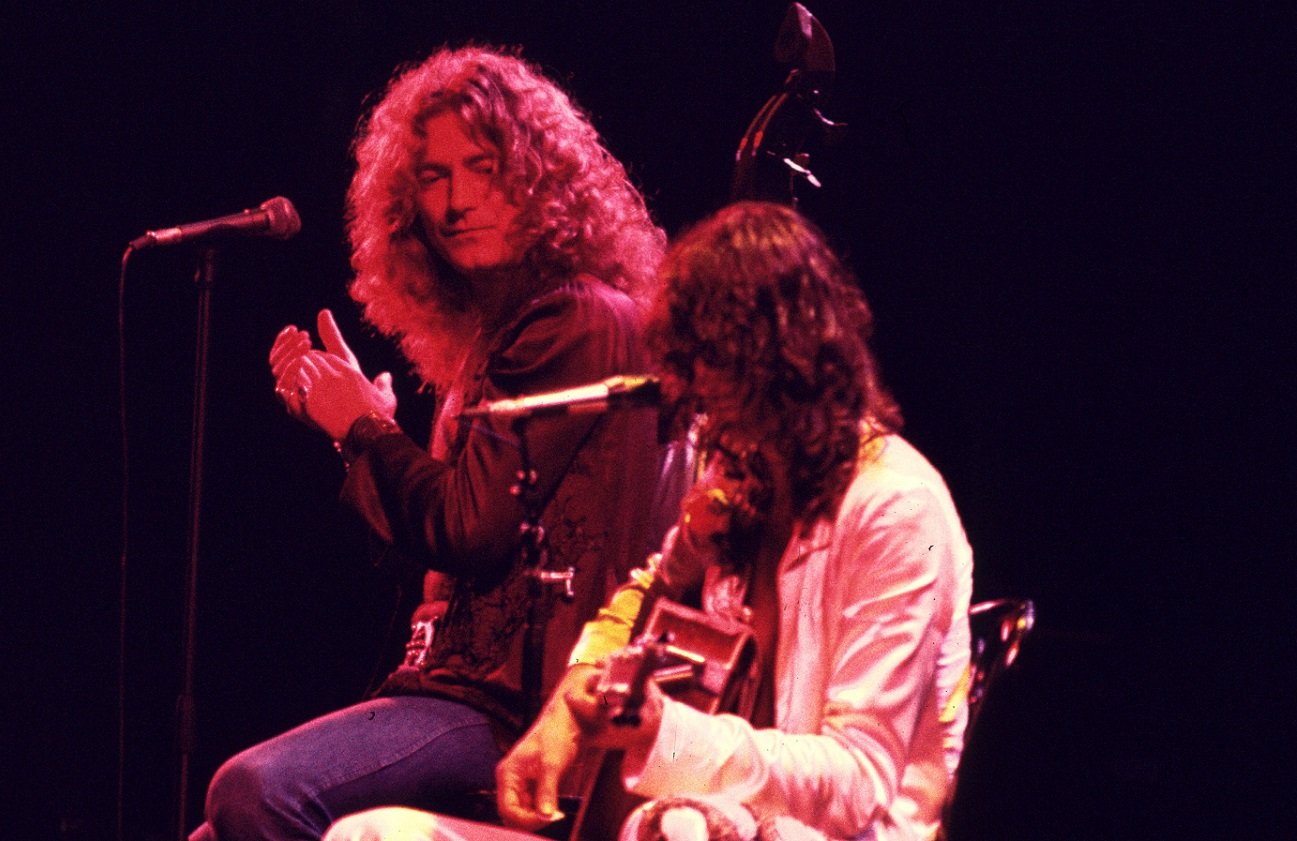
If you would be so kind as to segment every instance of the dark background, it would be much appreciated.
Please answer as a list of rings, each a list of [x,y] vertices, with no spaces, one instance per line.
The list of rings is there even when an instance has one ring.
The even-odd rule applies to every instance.
[[[977,554],[977,596],[1032,596],[1040,624],[968,749],[957,826],[968,839],[1288,837],[1284,799],[1261,794],[1260,781],[1291,776],[1282,750],[1292,703],[1266,667],[1286,646],[1293,578],[1292,357],[1281,342],[1293,304],[1291,11],[1277,4],[1061,2],[935,3],[807,0],[837,46],[838,82],[827,115],[850,125],[846,141],[813,161],[824,188],[803,203],[856,268],[879,317],[876,347],[917,443],[947,475]],[[117,280],[124,245],[143,231],[221,215],[285,194],[298,206],[304,230],[290,242],[243,241],[220,250],[214,301],[197,627],[197,733],[190,796],[191,824],[210,773],[229,753],[358,697],[392,648],[393,588],[367,565],[364,531],[334,500],[343,469],[328,444],[287,419],[274,400],[264,358],[276,330],[332,305],[368,368],[400,367],[386,344],[363,332],[343,291],[349,276],[341,216],[354,123],[397,64],[466,38],[519,45],[582,101],[671,234],[724,202],[734,147],[751,117],[784,76],[770,52],[786,3],[775,2],[452,3],[185,3],[166,6],[49,4],[4,23],[5,361],[4,705],[4,835],[32,839],[110,839],[115,825],[122,460],[118,420]],[[180,676],[196,297],[193,252],[180,248],[138,254],[129,267],[124,299],[130,502],[126,613],[124,815],[128,839],[175,838],[174,709]],[[398,380],[406,425],[418,426],[429,408]]]

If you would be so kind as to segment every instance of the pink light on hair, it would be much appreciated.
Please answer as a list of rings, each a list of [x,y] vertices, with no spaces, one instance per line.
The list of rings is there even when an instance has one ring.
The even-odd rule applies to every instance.
[[[440,50],[419,64],[400,69],[358,132],[353,148],[357,168],[347,196],[348,231],[352,248],[352,297],[363,306],[365,320],[396,340],[423,380],[440,385],[455,371],[446,361],[461,358],[479,331],[479,320],[463,281],[433,257],[415,223],[415,160],[421,145],[420,129],[427,116],[448,109],[457,112],[473,130],[500,150],[504,186],[521,209],[519,221],[525,241],[534,242],[523,261],[539,284],[585,272],[647,304],[666,240],[622,166],[604,147],[585,113],[533,66],[515,55],[480,47]]]

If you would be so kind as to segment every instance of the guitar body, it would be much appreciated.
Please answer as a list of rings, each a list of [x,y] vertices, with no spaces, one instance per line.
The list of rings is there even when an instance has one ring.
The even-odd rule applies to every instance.
[[[708,714],[728,712],[747,717],[752,708],[752,667],[755,660],[755,642],[751,628],[743,623],[725,620],[663,598],[656,601],[641,637],[608,667],[609,696],[624,696],[620,717],[635,716],[643,696],[642,680],[653,680],[665,694]],[[616,838],[622,822],[644,799],[626,791],[622,783],[622,752],[604,752],[598,771],[576,816],[569,841],[607,841]]]

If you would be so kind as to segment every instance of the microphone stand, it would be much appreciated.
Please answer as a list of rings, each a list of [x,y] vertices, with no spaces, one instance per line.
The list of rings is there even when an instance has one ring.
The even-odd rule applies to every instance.
[[[210,246],[201,248],[195,276],[198,296],[189,486],[188,553],[184,599],[182,683],[177,702],[177,746],[178,758],[177,835],[178,841],[186,841],[190,762],[195,742],[194,674],[198,562],[200,544],[208,370],[210,339],[211,296],[215,272],[216,250]]]
[[[525,567],[530,578],[527,628],[524,642],[522,672],[521,678],[527,717],[530,722],[538,715],[543,701],[541,689],[543,674],[544,633],[548,618],[548,607],[545,603],[545,587],[562,586],[561,597],[569,601],[575,597],[573,586],[575,569],[570,566],[564,570],[547,569],[548,553],[541,517],[544,505],[539,493],[538,474],[531,460],[526,433],[526,423],[528,416],[524,414],[515,418],[512,425],[517,438],[521,464],[517,476],[518,481],[510,490],[520,500],[524,509],[522,528],[522,554]]]

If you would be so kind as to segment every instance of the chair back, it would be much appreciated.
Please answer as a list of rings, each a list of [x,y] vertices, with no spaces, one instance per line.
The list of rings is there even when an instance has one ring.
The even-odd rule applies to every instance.
[[[970,605],[969,614],[971,646],[970,676],[968,690],[968,719],[964,736],[964,748],[966,753],[975,725],[983,708],[990,688],[1000,675],[1014,665],[1023,642],[1034,626],[1035,616],[1034,603],[1028,599],[999,598]],[[958,785],[958,771],[948,790],[942,813],[942,820],[933,841],[948,841],[952,810]]]
[[[965,733],[966,745],[991,686],[1002,673],[1013,666],[1022,644],[1033,628],[1035,619],[1034,603],[1029,599],[1000,598],[977,603],[969,607],[969,616],[972,648],[968,699],[969,717]]]

